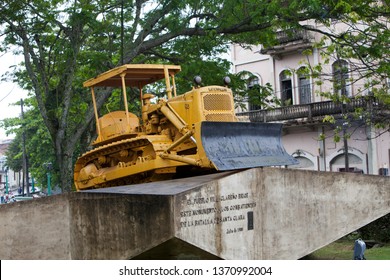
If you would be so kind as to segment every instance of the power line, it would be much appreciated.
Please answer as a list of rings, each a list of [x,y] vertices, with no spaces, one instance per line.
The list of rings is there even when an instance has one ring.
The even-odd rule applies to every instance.
[[[15,84],[12,89],[11,89],[9,93],[7,93],[5,97],[3,97],[0,101],[1,102],[11,94],[15,88]]]

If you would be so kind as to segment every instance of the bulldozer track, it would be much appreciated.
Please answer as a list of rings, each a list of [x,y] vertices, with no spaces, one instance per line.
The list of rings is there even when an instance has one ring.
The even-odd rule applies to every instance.
[[[169,180],[174,178],[174,174],[156,174],[152,169],[151,171],[134,174],[109,181],[106,182],[101,184],[95,185],[91,189],[107,188],[119,186],[123,186],[135,184],[139,184],[152,182],[165,180]]]
[[[106,156],[112,154],[118,153],[122,150],[133,149],[138,149],[146,146],[153,143],[149,139],[143,138],[134,138],[132,139],[126,139],[100,146],[94,149],[83,154],[77,161],[75,165],[75,179],[78,178],[80,170],[89,163],[95,161],[101,156]],[[120,185],[127,185],[137,183],[145,183],[160,180],[166,180],[172,178],[172,174],[158,174],[153,170],[148,171],[136,173],[123,177],[104,182],[105,183],[98,184],[86,189],[106,188]]]
[[[115,153],[125,149],[132,149],[141,147],[147,145],[151,143],[148,139],[142,139],[139,138],[135,139],[127,139],[119,141],[114,142],[109,144],[103,145],[90,151],[85,153],[77,160],[76,165],[75,172],[79,171],[88,163],[96,159],[100,156],[103,156]]]

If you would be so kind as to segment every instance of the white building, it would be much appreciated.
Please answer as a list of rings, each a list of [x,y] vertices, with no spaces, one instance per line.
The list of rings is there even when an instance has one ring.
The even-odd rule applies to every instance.
[[[10,169],[6,166],[6,159],[5,152],[9,144],[12,140],[0,140],[0,191],[2,195],[5,191],[6,187],[6,183],[8,183],[8,190],[11,191],[16,191],[17,193],[18,186],[20,186],[23,179],[23,175],[22,172],[16,172]]]
[[[390,163],[390,133],[365,125],[364,121],[353,120],[352,126],[344,125],[341,117],[346,112],[353,112],[356,107],[362,107],[366,113],[372,111],[374,115],[379,109],[378,104],[372,99],[365,100],[357,99],[347,104],[334,103],[317,94],[317,92],[334,91],[332,82],[325,77],[334,77],[342,86],[336,90],[338,94],[347,96],[352,98],[358,94],[369,95],[368,91],[363,90],[364,80],[354,83],[348,83],[354,74],[342,69],[348,69],[349,65],[347,61],[331,59],[328,64],[324,65],[323,71],[327,72],[321,85],[317,85],[309,76],[302,75],[298,69],[308,66],[304,64],[317,65],[325,62],[321,55],[321,50],[312,47],[314,41],[319,40],[320,35],[306,31],[300,31],[289,34],[281,32],[277,34],[280,45],[265,50],[260,46],[253,46],[249,49],[233,44],[231,51],[234,72],[249,71],[256,77],[248,82],[248,85],[258,84],[262,85],[271,84],[275,95],[287,106],[273,110],[260,110],[250,113],[244,113],[240,116],[244,119],[249,117],[251,121],[264,122],[272,121],[284,123],[283,143],[287,151],[299,160],[300,164],[289,168],[297,168],[326,171],[344,171],[346,166],[352,171],[368,174],[383,174]],[[340,132],[341,141],[335,142],[333,137],[335,125],[321,121],[327,115],[334,116],[338,125],[343,128]],[[342,136],[346,133],[352,135],[345,142]],[[247,108],[253,109],[257,107],[248,104]],[[309,48],[310,52],[303,52]]]

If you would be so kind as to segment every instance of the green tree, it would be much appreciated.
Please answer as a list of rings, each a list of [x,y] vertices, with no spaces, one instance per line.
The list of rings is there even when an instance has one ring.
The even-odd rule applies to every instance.
[[[21,141],[20,137],[16,137],[10,144],[5,154],[7,158],[7,165],[10,169],[15,171],[16,172],[21,171],[23,167],[23,160],[22,149],[21,144],[20,146]]]
[[[281,101],[274,95],[274,91],[271,85],[268,83],[264,85],[257,84],[248,85],[248,82],[259,79],[249,71],[241,71],[231,76],[232,82],[232,87],[234,90],[234,94],[236,107],[239,107],[244,110],[271,109],[277,106],[281,106]],[[251,104],[248,109],[247,104]]]
[[[25,134],[26,144],[26,150],[28,157],[29,171],[32,175],[36,184],[45,188],[47,181],[46,176],[47,170],[45,166],[48,162],[52,163],[53,165],[54,176],[52,178],[53,185],[58,185],[58,179],[56,175],[58,172],[58,168],[56,164],[54,152],[47,129],[44,125],[38,108],[34,98],[24,99],[25,110],[24,115],[24,119],[18,118],[8,118],[3,125],[7,128],[14,128],[9,131],[15,132],[15,137],[11,143],[6,153],[8,166],[15,171],[21,171],[23,168],[23,133]]]
[[[206,0],[156,0],[152,1],[138,0],[104,0],[48,1],[40,0],[28,1],[24,0],[16,1],[5,0],[0,5],[0,19],[3,42],[2,48],[5,52],[11,46],[17,46],[17,50],[24,58],[24,63],[14,74],[14,79],[34,97],[43,123],[48,133],[59,173],[59,183],[66,190],[70,190],[74,158],[75,154],[85,149],[91,139],[91,130],[94,118],[92,108],[88,106],[90,98],[86,90],[81,87],[83,81],[115,66],[124,63],[180,63],[189,66],[218,55],[230,42],[255,44],[262,43],[270,44],[275,40],[274,31],[280,28],[297,27],[303,20],[315,18],[328,18],[348,11],[336,1],[326,1],[326,7],[330,7],[332,13],[326,14],[322,13],[323,1],[296,1],[274,0],[266,1]],[[97,93],[97,104],[100,109],[111,95],[107,89]],[[217,64],[209,64],[202,70],[212,72]],[[342,1],[342,3],[356,3],[364,5],[367,1]],[[183,76],[181,81],[189,81],[188,77]],[[207,75],[205,79],[209,79],[211,75]]]
[[[389,243],[390,241],[390,229],[388,225],[389,225],[390,219],[390,214],[388,214],[378,219],[363,227],[358,230],[361,235],[362,238],[366,240],[375,240],[380,242]]]
[[[349,103],[350,99],[345,91],[347,87],[359,88],[359,92],[354,98],[367,98],[367,95],[374,97],[383,105],[382,112],[390,108],[390,30],[389,26],[390,14],[390,1],[358,1],[338,1],[335,6],[333,1],[324,1],[320,9],[325,16],[317,18],[317,28],[306,24],[302,28],[322,34],[322,40],[314,45],[321,51],[322,62],[317,65],[310,65],[311,73],[318,83],[322,83],[327,80],[333,83],[333,91],[318,93],[336,102]],[[347,116],[351,119],[364,119],[366,124],[389,129],[390,115],[371,111],[360,108]],[[326,72],[324,66],[334,60],[333,69],[337,74]],[[335,24],[344,27],[335,29]],[[342,75],[349,78],[343,80]]]

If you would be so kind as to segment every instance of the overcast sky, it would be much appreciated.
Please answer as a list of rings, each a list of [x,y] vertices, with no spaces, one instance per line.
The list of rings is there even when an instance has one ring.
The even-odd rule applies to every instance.
[[[17,102],[22,98],[26,98],[27,93],[20,88],[15,84],[7,82],[0,81],[0,120],[11,117],[16,117],[20,116],[21,112],[20,106],[13,106],[10,104]],[[10,70],[9,67],[18,63],[21,61],[21,57],[18,57],[9,52],[10,53],[0,53],[0,76]],[[7,137],[4,130],[0,126],[0,140],[12,138],[12,135]]]

